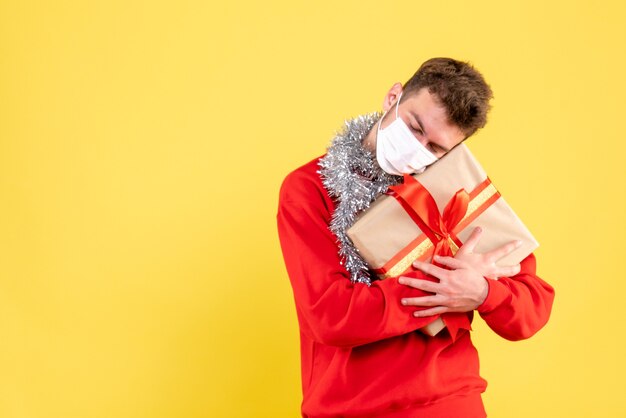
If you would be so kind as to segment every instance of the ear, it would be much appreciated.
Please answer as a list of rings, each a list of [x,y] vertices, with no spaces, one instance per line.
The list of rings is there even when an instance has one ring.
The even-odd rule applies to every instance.
[[[396,82],[390,89],[387,93],[383,101],[383,111],[388,111],[391,107],[395,105],[398,98],[403,89],[402,88],[402,83]]]

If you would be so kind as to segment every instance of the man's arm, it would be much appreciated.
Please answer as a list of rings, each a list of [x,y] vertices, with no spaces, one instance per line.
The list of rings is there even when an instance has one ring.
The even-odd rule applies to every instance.
[[[291,283],[302,330],[311,338],[323,344],[337,346],[356,346],[404,334],[420,328],[433,321],[435,317],[417,318],[411,314],[415,309],[400,304],[402,297],[415,297],[425,293],[406,286],[399,285],[396,278],[373,282],[371,286],[351,282],[347,271],[340,263],[336,238],[328,228],[331,202],[320,185],[307,176],[294,172],[284,181],[281,191],[277,217],[279,237],[287,270]]]
[[[503,277],[497,280],[487,279],[489,286],[489,292],[487,298],[477,309],[480,315],[497,334],[509,340],[519,340],[529,338],[542,328],[548,320],[550,315],[554,297],[554,288],[536,275],[536,257],[531,254],[521,262],[521,272],[511,277]]]
[[[498,279],[485,278],[466,262],[446,257],[435,261],[445,261],[452,270],[445,269],[428,263],[418,262],[415,267],[441,280],[435,283],[430,281],[405,277],[400,278],[399,283],[433,293],[428,296],[406,299],[405,304],[417,307],[428,307],[428,309],[415,312],[416,316],[439,314],[446,312],[463,312],[476,309],[492,330],[504,338],[511,340],[518,340],[529,338],[545,325],[549,317],[554,297],[554,289],[547,283],[536,276],[536,260],[534,254],[531,254],[520,263],[520,272],[510,277],[502,277]],[[482,293],[483,285],[486,293],[482,298],[478,296]]]

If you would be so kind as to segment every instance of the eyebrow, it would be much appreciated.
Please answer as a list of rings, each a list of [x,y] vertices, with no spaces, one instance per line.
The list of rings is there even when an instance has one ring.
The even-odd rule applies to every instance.
[[[421,129],[425,136],[426,134],[427,136],[426,130],[425,130],[421,121],[418,115],[411,112],[411,113],[416,120]],[[433,143],[442,150],[443,150],[444,153],[448,153],[450,150],[436,143]]]

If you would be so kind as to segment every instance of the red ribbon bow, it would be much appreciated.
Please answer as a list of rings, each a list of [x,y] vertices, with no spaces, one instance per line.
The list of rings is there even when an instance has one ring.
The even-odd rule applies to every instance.
[[[470,198],[469,193],[462,189],[458,190],[447,204],[442,215],[440,213],[434,198],[420,182],[410,175],[404,175],[404,183],[390,187],[390,194],[395,197],[420,228],[435,245],[434,254],[443,255],[454,255],[449,245],[451,239],[459,247],[463,244],[452,231],[464,217],[467,211]]]

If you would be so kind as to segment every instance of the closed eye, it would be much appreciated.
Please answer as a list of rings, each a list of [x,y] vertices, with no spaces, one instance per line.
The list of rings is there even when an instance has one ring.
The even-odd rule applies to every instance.
[[[424,134],[421,128],[420,127],[416,127],[412,125],[411,124],[411,128],[412,130],[420,135],[423,135]]]
[[[445,150],[441,147],[438,145],[433,143],[429,143],[428,145],[434,153],[445,153]]]

